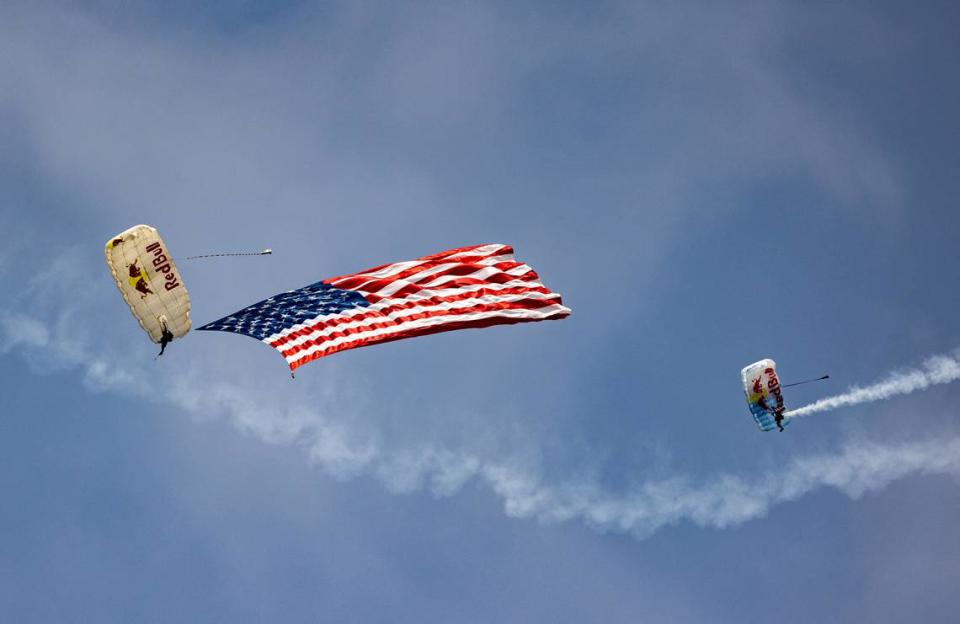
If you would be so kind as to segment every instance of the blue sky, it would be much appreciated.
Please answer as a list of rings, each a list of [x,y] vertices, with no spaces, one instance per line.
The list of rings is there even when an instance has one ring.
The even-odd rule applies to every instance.
[[[189,2],[14,2],[0,7],[0,501],[0,610],[9,621],[491,622],[954,621],[960,564],[960,436],[956,415],[960,384],[803,418],[782,435],[757,433],[743,402],[738,370],[761,357],[775,358],[785,380],[832,373],[830,382],[793,389],[785,398],[793,407],[956,351],[960,218],[956,210],[960,89],[953,75],[960,53],[953,4],[842,1],[537,3]],[[175,255],[273,247],[274,257],[180,264],[200,324],[276,292],[363,268],[468,244],[508,242],[574,310],[563,322],[456,332],[347,352],[310,364],[291,380],[279,355],[253,341],[226,334],[191,334],[159,359],[117,295],[102,258],[106,238],[139,222],[157,226]]]

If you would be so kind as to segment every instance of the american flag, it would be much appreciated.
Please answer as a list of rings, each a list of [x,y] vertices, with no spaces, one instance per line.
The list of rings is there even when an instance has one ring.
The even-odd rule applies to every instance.
[[[408,261],[382,265],[356,273],[327,279],[299,289],[279,294],[199,328],[245,334],[268,344],[282,353],[292,371],[308,362],[343,350],[406,338],[459,329],[565,318],[571,310],[563,305],[560,295],[547,289],[531,267],[515,260],[510,245],[489,244],[454,249]]]

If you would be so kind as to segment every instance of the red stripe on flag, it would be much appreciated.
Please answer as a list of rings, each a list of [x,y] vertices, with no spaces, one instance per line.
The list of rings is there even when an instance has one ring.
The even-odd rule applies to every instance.
[[[459,258],[449,258],[455,255],[489,246],[494,244],[486,244],[457,248],[422,257],[409,261],[390,263],[377,266],[353,273],[326,279],[324,282],[331,285],[339,285],[336,283],[349,278],[359,277],[380,271],[392,266],[414,262],[441,264],[441,260],[448,259],[462,263],[466,263],[478,261],[488,257],[513,253],[513,248],[508,245],[502,245],[488,254],[472,256],[466,256]]]
[[[330,327],[345,323],[354,322],[387,315],[406,309],[435,306],[444,303],[453,303],[467,299],[483,297],[499,297],[532,293],[538,293],[550,296],[551,303],[563,304],[559,294],[553,293],[543,286],[536,287],[517,287],[494,290],[485,288],[465,292],[455,295],[424,297],[407,300],[398,299],[396,303],[380,310],[372,310],[358,314],[347,316],[340,316],[308,325],[268,343],[278,349],[285,344],[298,338],[309,335]]]
[[[309,339],[286,350],[282,349],[282,345],[275,347],[286,357],[337,338],[355,334],[367,333],[373,330],[394,327],[403,323],[421,319],[448,316],[453,317],[472,314],[516,309],[525,310],[533,310],[554,305],[563,305],[558,300],[550,299],[524,299],[512,302],[482,303],[463,308],[427,310],[391,319],[382,313],[373,313],[367,318],[383,318],[381,322],[367,323],[362,326],[334,331],[314,339]],[[351,317],[349,321],[357,320]],[[316,330],[311,333],[316,333],[321,330]]]
[[[412,284],[438,279],[445,276],[453,275],[466,276],[487,269],[495,269],[505,272],[524,265],[524,263],[512,261],[505,261],[489,265],[471,264],[455,264],[442,270],[423,275],[422,274],[451,262],[445,262],[424,264],[413,267],[389,277],[376,279],[360,276],[346,279],[330,284],[338,288],[352,289],[362,293],[370,293],[375,294],[401,280],[408,281]]]
[[[410,296],[421,291],[428,292],[439,289],[452,289],[469,286],[488,284],[502,284],[512,281],[534,282],[540,278],[535,271],[531,270],[521,276],[514,276],[503,273],[498,273],[482,278],[463,277],[438,284],[434,286],[425,287],[415,284],[404,287],[392,295],[382,297],[372,293],[364,295],[368,302],[374,303],[393,298]]]
[[[412,329],[389,335],[370,337],[346,343],[307,355],[289,364],[291,372],[309,362],[344,350],[362,347],[414,337],[469,328],[481,328],[499,325],[505,325],[548,320],[558,320],[567,317],[570,312],[559,312],[543,318],[522,318],[498,317],[465,321],[452,321],[443,325]]]

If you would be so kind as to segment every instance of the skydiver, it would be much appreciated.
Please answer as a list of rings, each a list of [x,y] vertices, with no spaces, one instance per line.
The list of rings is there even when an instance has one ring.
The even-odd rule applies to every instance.
[[[758,398],[757,404],[763,409],[769,413],[772,413],[774,417],[776,425],[781,433],[785,430],[782,425],[784,418],[782,411],[772,410],[767,407],[766,401],[764,397]]]
[[[160,340],[161,350],[157,357],[162,356],[164,352],[167,345],[174,340],[174,335],[168,329],[164,324],[162,329],[161,342]]]

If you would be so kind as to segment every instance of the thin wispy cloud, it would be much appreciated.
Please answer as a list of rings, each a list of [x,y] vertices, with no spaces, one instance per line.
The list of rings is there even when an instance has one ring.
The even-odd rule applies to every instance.
[[[704,9],[691,4],[610,3],[607,19],[585,24],[562,12],[538,17],[532,24],[469,3],[396,15],[382,33],[386,47],[360,48],[343,33],[370,26],[363,11],[345,7],[334,21],[307,13],[271,24],[271,34],[239,45],[227,40],[178,35],[138,37],[84,11],[8,11],[0,70],[8,101],[27,124],[34,148],[49,173],[111,204],[138,199],[180,214],[227,191],[235,206],[250,207],[276,196],[279,179],[287,182],[281,192],[292,200],[309,178],[334,195],[338,178],[356,179],[372,163],[415,179],[416,168],[376,160],[387,140],[472,140],[482,147],[483,133],[508,139],[531,120],[512,114],[517,90],[559,67],[582,67],[595,74],[599,89],[612,88],[611,59],[642,60],[634,79],[646,89],[627,137],[655,139],[657,151],[637,153],[637,193],[675,208],[688,202],[690,176],[747,180],[806,174],[849,206],[861,200],[888,208],[897,195],[896,170],[864,133],[844,122],[847,116],[801,90],[775,62],[793,14],[765,7]],[[545,112],[563,119],[585,106],[580,93],[562,91]],[[344,130],[377,134],[364,149],[340,149]],[[660,65],[671,65],[669,89],[647,72]],[[700,23],[724,24],[725,28],[704,28],[693,42],[683,34]],[[588,138],[582,149],[621,148]],[[341,44],[336,55],[318,42]]]

